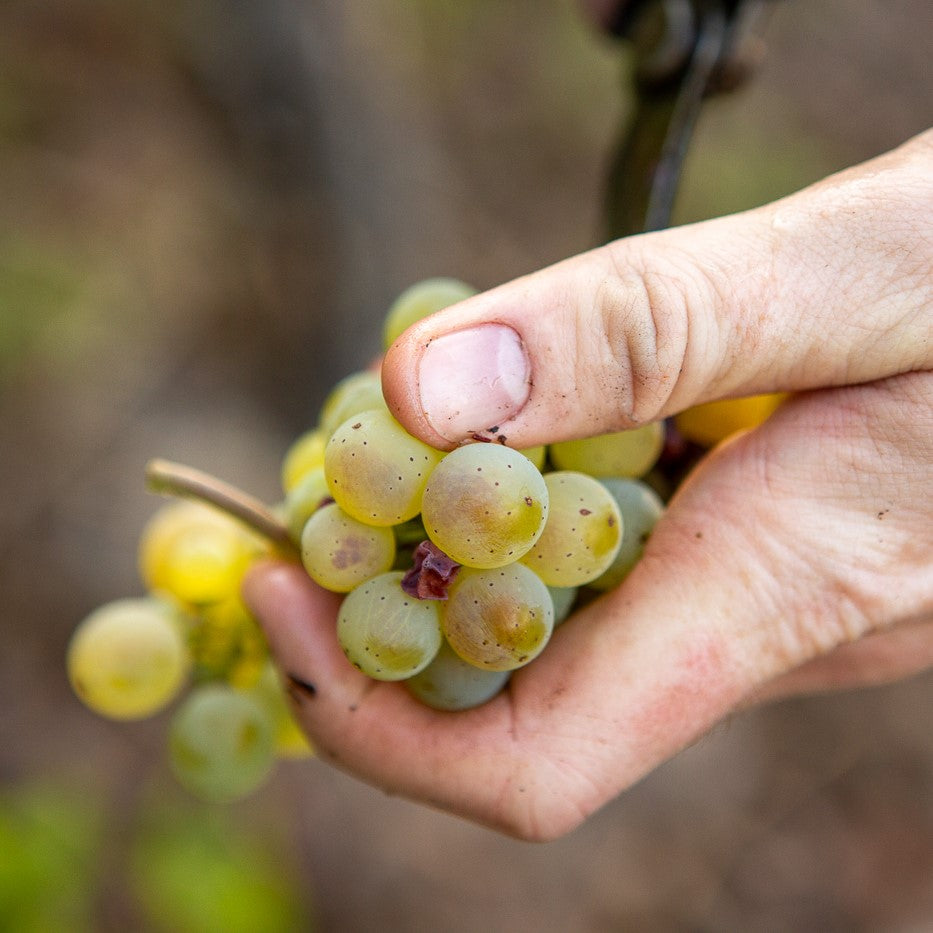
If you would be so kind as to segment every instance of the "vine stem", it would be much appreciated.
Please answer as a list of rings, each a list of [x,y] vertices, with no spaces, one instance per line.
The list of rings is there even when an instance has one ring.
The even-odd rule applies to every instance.
[[[216,508],[243,523],[268,540],[285,555],[292,559],[297,559],[297,551],[286,526],[265,503],[238,488],[196,468],[162,459],[153,459],[147,464],[145,473],[148,488],[157,494],[195,500]]]

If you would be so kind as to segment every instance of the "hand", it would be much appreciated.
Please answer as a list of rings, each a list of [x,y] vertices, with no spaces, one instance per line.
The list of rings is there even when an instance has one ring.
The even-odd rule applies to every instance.
[[[546,651],[489,704],[467,713],[440,713],[419,705],[398,685],[369,681],[346,662],[333,633],[339,597],[317,588],[299,568],[267,563],[251,573],[246,591],[284,671],[308,687],[295,688],[298,715],[324,757],[389,791],[416,798],[524,838],[549,839],[571,830],[597,808],[734,711],[764,699],[901,678],[933,664],[933,160],[933,132],[892,153],[760,210],[620,241],[487,292],[417,324],[389,351],[383,369],[386,399],[405,427],[431,444],[447,447],[495,423],[516,447],[640,425],[706,400],[780,390],[799,392],[764,425],[714,450],[681,488],[649,541],[644,558],[620,588],[582,609],[557,631]]]

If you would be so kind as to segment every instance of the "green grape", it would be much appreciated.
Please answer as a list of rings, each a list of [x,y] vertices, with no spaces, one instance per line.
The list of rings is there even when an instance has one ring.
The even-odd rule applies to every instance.
[[[325,451],[325,472],[331,495],[344,511],[357,520],[372,525],[395,525],[415,517],[421,509],[422,494],[430,474],[444,455],[411,436],[395,421],[386,409],[375,409],[355,415],[342,424],[331,437]]]
[[[237,595],[245,572],[254,559],[268,547],[238,522],[216,510],[196,502],[180,501],[162,507],[144,528],[140,541],[139,561],[142,578],[150,590],[169,594],[187,606],[198,606],[221,601]]]
[[[390,307],[384,325],[383,341],[385,350],[412,324],[436,312],[459,302],[476,294],[476,289],[458,280],[451,278],[438,277],[428,279],[412,285],[401,294]]]
[[[273,663],[267,659],[264,664],[257,682],[249,694],[268,709],[275,727],[274,740],[276,756],[281,759],[301,759],[313,756],[314,751],[306,735],[296,721],[290,708],[281,676]]]
[[[369,370],[365,370],[353,374],[340,381],[324,401],[319,418],[319,429],[326,443],[337,428],[349,418],[368,410],[385,408],[380,374]]]
[[[498,568],[479,570],[462,567],[450,588],[447,601],[443,604],[442,621],[444,634],[451,647],[462,659],[483,669],[500,671],[511,670],[527,664],[543,650],[552,633],[554,616],[552,599],[546,586],[536,574],[519,562]]]
[[[579,588],[575,586],[565,587],[548,586],[554,607],[554,623],[555,627],[561,624],[569,616],[573,609],[578,593]]]
[[[664,444],[664,422],[653,422],[634,429],[582,439],[561,442],[550,445],[549,454],[555,469],[583,472],[596,477],[641,477],[649,471],[659,458]]]
[[[434,659],[424,670],[405,681],[404,685],[414,697],[426,705],[436,709],[449,711],[464,710],[483,704],[501,691],[510,677],[510,671],[486,670],[462,660],[444,640]]]
[[[442,641],[438,601],[418,599],[407,594],[401,589],[402,571],[393,571],[373,578],[354,589],[344,600],[339,611],[337,627],[338,639],[349,661],[365,674],[377,680],[403,680],[423,670],[437,654]]]
[[[180,619],[172,607],[154,598],[119,599],[100,607],[83,620],[74,632],[67,650],[67,671],[74,691],[85,705],[104,716],[120,720],[139,719],[159,711],[175,697],[183,685],[191,663]]]
[[[296,485],[289,490],[282,505],[281,514],[294,541],[300,542],[302,531],[306,522],[319,507],[331,501],[330,491],[328,487],[322,461],[322,464],[309,470]]]
[[[390,569],[395,557],[395,536],[391,528],[367,525],[351,517],[334,502],[317,510],[305,524],[301,539],[302,561],[309,575],[320,585],[335,592],[348,592],[360,583]]]
[[[288,449],[283,460],[281,471],[281,480],[283,491],[287,494],[299,484],[309,471],[317,467],[323,466],[323,456],[325,443],[327,438],[321,430],[313,429],[302,434]]]
[[[664,511],[664,504],[655,491],[642,481],[619,478],[606,478],[600,480],[613,496],[619,508],[623,524],[623,531],[620,549],[609,568],[599,577],[591,582],[591,586],[604,591],[615,587],[625,578],[640,558],[646,541],[656,523]]]
[[[596,578],[608,568],[621,545],[622,521],[618,507],[610,493],[598,480],[581,473],[569,471],[556,471],[544,475],[550,502],[549,516],[543,534],[521,561],[534,570],[548,586],[566,587],[583,585]]]
[[[224,684],[208,684],[194,689],[173,716],[169,732],[169,750],[172,769],[181,783],[199,797],[212,802],[228,802],[246,795],[258,787],[270,774],[275,761],[274,742],[274,724],[270,712],[252,696]]]
[[[456,449],[447,455],[435,469],[427,483],[422,503],[422,517],[427,534],[434,543],[455,561],[470,567],[485,569],[503,566],[517,560],[531,547],[543,530],[548,512],[547,490],[542,476],[530,461],[518,451],[497,444],[477,443]]]

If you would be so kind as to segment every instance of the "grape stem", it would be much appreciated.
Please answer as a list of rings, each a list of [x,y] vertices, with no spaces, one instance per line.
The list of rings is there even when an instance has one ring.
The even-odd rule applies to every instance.
[[[186,465],[161,459],[153,459],[147,464],[145,473],[148,489],[160,495],[197,500],[230,515],[267,539],[287,557],[297,559],[297,551],[286,526],[263,502],[247,493],[207,473]]]

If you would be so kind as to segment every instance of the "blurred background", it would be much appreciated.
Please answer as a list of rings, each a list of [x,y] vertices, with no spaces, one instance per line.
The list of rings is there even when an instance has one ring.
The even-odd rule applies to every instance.
[[[788,702],[737,717],[605,808],[572,836],[542,847],[522,844],[379,792],[314,761],[281,765],[265,790],[227,808],[197,804],[175,785],[164,756],[166,715],[134,726],[106,722],[81,707],[68,688],[62,660],[71,630],[89,610],[108,599],[141,593],[135,567],[135,539],[157,503],[143,488],[143,464],[156,454],[199,466],[275,502],[280,460],[289,442],[312,423],[327,388],[378,352],[381,316],[402,287],[431,275],[454,275],[486,288],[596,244],[606,163],[629,107],[626,48],[589,27],[572,0],[172,0],[158,5],[131,0],[7,0],[0,8],[0,489],[0,930],[269,931],[921,930],[933,927],[933,675],[865,692]],[[928,0],[777,2],[766,32],[768,55],[745,90],[708,103],[690,154],[677,214],[687,221],[754,206],[892,147],[933,122],[933,31]]]

